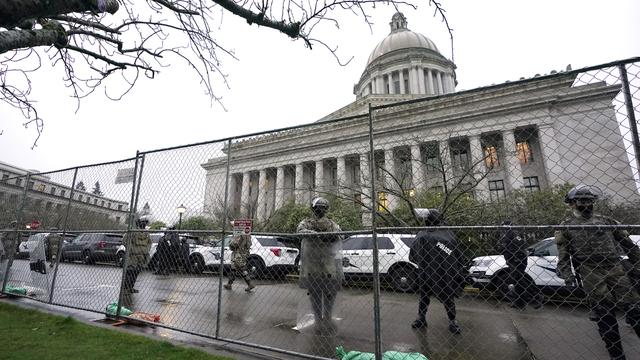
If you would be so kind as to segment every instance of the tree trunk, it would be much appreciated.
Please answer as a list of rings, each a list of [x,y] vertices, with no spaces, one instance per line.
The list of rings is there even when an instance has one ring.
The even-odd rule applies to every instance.
[[[0,54],[12,50],[23,48],[32,48],[38,46],[49,46],[61,41],[60,40],[61,32],[50,29],[41,29],[39,30],[18,30],[0,31]]]
[[[57,15],[61,15],[74,12],[86,12],[90,11],[98,13],[108,12],[113,14],[118,10],[119,6],[117,0],[0,0],[0,27],[9,27],[14,26],[24,20],[29,19],[34,19]]]

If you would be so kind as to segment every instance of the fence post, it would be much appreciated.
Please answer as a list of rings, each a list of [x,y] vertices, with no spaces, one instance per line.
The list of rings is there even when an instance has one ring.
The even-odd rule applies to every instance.
[[[26,175],[26,180],[23,189],[23,197],[21,205],[16,209],[16,226],[14,230],[15,232],[15,240],[19,245],[20,241],[20,233],[19,229],[22,221],[22,216],[26,202],[27,198],[27,193],[29,181],[31,174],[29,171]],[[9,278],[10,272],[10,268],[12,264],[12,260],[15,256],[15,248],[13,249],[14,253],[12,258],[8,258],[4,274],[4,278],[2,284],[1,292],[4,293]],[[5,248],[5,253],[7,250]]]
[[[140,152],[136,150],[136,154],[134,166],[134,176],[132,184],[131,192],[130,207],[127,224],[127,230],[123,239],[123,240],[127,237],[131,230],[136,209],[137,194],[136,194],[140,187],[135,187],[139,181],[138,176],[138,162],[140,159]],[[125,247],[125,254],[122,269],[122,273],[117,306],[116,317],[119,317],[122,305],[124,284],[126,280],[126,273],[130,248]],[[141,159],[140,175],[141,176],[144,158]]]
[[[226,234],[225,231],[228,220],[228,191],[230,174],[231,144],[231,139],[229,139],[227,143],[227,158],[225,182],[224,212],[220,248],[220,263],[218,280],[218,296],[217,301],[216,324],[215,338],[219,338],[219,331],[220,325],[222,288],[224,264],[224,239]]]
[[[62,233],[62,243],[59,244],[58,251],[56,255],[56,260],[50,292],[49,297],[49,303],[52,304],[54,292],[61,255],[67,228],[68,224],[68,219],[75,188],[78,171],[77,166],[74,170],[74,172],[70,194],[69,199],[67,206],[63,224]]]
[[[640,174],[640,142],[637,125],[637,121],[635,117],[635,111],[633,105],[629,84],[626,68],[626,64],[623,63],[618,65],[618,66],[622,80],[622,89],[624,96],[625,100],[625,104],[628,116],[630,128],[632,134],[632,138],[635,155],[636,163],[636,172]]]
[[[382,360],[380,312],[380,286],[379,259],[376,226],[376,212],[378,204],[375,187],[375,157],[373,131],[373,112],[371,103],[370,102],[368,108],[369,112],[369,166],[371,187],[370,191],[371,201],[372,227],[371,225],[373,246],[373,279],[374,301],[374,328],[375,350],[375,356],[376,360]]]

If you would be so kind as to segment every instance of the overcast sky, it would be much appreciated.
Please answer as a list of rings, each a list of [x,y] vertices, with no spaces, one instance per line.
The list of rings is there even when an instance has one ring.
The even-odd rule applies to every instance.
[[[101,90],[82,102],[77,114],[75,102],[59,80],[64,76],[60,69],[48,70],[33,78],[34,94],[46,126],[37,147],[31,150],[35,132],[22,126],[24,120],[19,112],[0,102],[0,160],[25,168],[43,171],[133,157],[137,150],[148,150],[312,122],[353,101],[353,85],[358,80],[375,45],[388,35],[390,18],[395,11],[388,7],[380,6],[371,11],[374,24],[372,31],[359,19],[343,16],[340,31],[314,34],[331,44],[339,46],[338,54],[344,60],[354,57],[347,66],[340,66],[331,53],[322,48],[306,49],[301,41],[294,41],[272,30],[252,26],[227,14],[220,28],[215,30],[216,40],[234,50],[239,60],[223,59],[223,69],[229,76],[229,89],[219,83],[217,89],[227,110],[216,104],[211,105],[195,75],[186,68],[175,65],[165,69],[153,80],[142,79],[124,99],[116,102],[106,99]],[[574,69],[640,55],[640,0],[563,0],[511,1],[442,0],[449,22],[454,29],[454,53],[460,90],[562,70],[570,63]],[[451,46],[446,28],[424,0],[424,6],[417,10],[403,9],[410,29],[425,35],[434,41],[444,56],[451,58]]]

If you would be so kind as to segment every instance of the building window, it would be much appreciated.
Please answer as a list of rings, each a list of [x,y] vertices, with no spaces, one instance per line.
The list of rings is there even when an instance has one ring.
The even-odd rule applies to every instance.
[[[450,145],[451,147],[452,164],[455,169],[464,170],[469,169],[469,155],[467,147],[467,143],[464,141],[459,140],[455,141],[452,141]]]
[[[40,184],[37,186],[37,190],[43,192],[47,189],[46,188],[45,184]]]
[[[387,193],[385,192],[378,192],[378,211],[386,211],[388,204]]]
[[[96,205],[97,205],[98,200],[95,198],[93,200],[93,204]]]
[[[332,186],[336,186],[338,185],[337,166],[337,164],[335,167],[333,166],[330,167],[330,183]]]
[[[27,188],[30,189],[34,189],[35,183],[34,181],[29,181],[28,184]]]
[[[362,194],[358,193],[354,193],[354,204],[357,205],[362,205]]]
[[[23,182],[22,178],[17,178],[15,181],[15,185],[18,186],[22,186],[22,180]]]
[[[78,195],[78,201],[82,201],[83,200],[83,196],[82,195]]]
[[[66,195],[66,190],[61,190],[60,192],[60,196],[65,197]]]
[[[100,206],[103,207],[104,207],[105,202],[103,201],[102,200]]]
[[[539,181],[537,176],[534,176],[530,177],[525,177],[523,178],[524,182],[524,188],[530,191],[538,191],[540,190]]]
[[[405,189],[404,192],[405,197],[411,198],[415,197],[416,193],[416,190],[412,188],[413,189]]]
[[[528,141],[525,141],[516,143],[517,157],[519,160],[521,164],[529,164],[527,163],[533,162],[533,157],[530,145]]]
[[[9,177],[9,175],[7,174],[3,174],[2,176],[2,180],[4,181],[8,179]]]
[[[494,146],[487,146],[483,148],[484,152],[484,156],[485,166],[489,169],[491,169],[499,167],[500,165],[497,148]]]
[[[107,204],[108,209],[109,208],[111,208],[111,204],[109,201]]]
[[[494,181],[490,181],[488,182],[490,193],[490,197],[491,201],[499,201],[505,197],[505,191],[504,184],[503,180],[496,180]]]
[[[50,190],[50,194],[55,195],[56,191],[56,187],[51,187]]]
[[[409,77],[409,73],[407,70],[403,70],[403,79],[405,92],[406,94],[410,94]]]
[[[426,145],[424,151],[425,157],[425,161],[427,172],[433,174],[441,172],[441,168],[439,152],[438,143],[433,142]]]
[[[120,211],[122,211],[122,207],[123,205],[122,204],[118,204],[117,210],[118,209]]]

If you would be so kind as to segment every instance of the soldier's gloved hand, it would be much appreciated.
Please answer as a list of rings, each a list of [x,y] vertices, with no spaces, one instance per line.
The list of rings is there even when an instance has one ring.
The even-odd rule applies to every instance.
[[[575,286],[576,284],[576,277],[573,275],[571,275],[564,279],[565,285],[568,286]]]

